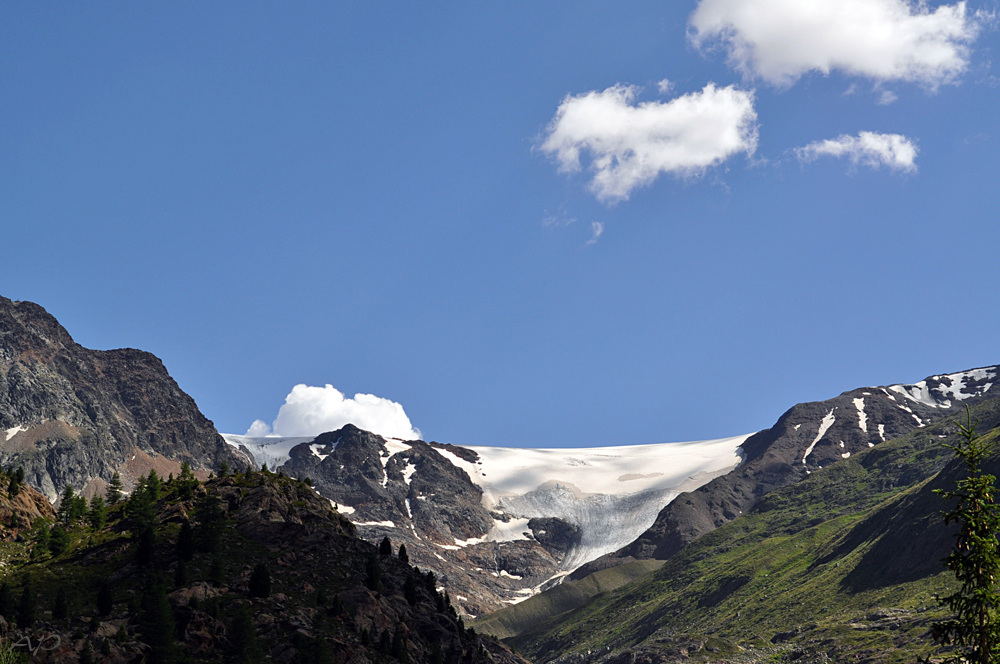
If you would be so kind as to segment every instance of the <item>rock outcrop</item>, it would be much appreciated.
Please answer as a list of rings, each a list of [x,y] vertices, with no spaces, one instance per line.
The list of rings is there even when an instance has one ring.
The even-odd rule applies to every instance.
[[[115,471],[120,473],[127,489],[134,479],[154,468],[163,476],[178,472],[184,460],[204,476],[224,462],[237,469],[249,465],[247,459],[228,446],[189,395],[182,391],[156,356],[136,349],[91,350],[78,345],[56,319],[35,303],[13,301],[0,297],[0,464],[24,468],[26,481],[54,501],[67,484],[88,495],[102,489]]]

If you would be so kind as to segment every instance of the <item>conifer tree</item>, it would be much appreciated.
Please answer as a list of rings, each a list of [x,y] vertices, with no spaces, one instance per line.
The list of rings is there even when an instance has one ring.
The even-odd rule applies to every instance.
[[[382,587],[381,582],[381,571],[378,557],[374,555],[370,555],[367,560],[366,569],[366,584],[369,589],[376,592],[380,591]]]
[[[187,586],[188,580],[187,569],[183,560],[179,560],[176,565],[174,577],[174,587],[181,588]]]
[[[70,522],[75,495],[74,489],[71,485],[67,485],[62,493],[57,511],[57,517],[60,522],[65,524]]]
[[[85,641],[78,660],[80,664],[94,664],[94,656],[92,647],[89,640]]]
[[[99,615],[104,616],[110,615],[113,609],[114,599],[113,590],[110,584],[105,581],[100,588],[97,597],[97,606]]]
[[[105,526],[107,519],[107,510],[104,498],[99,495],[95,495],[91,500],[88,518],[90,525],[96,530],[100,530]]]
[[[11,472],[9,483],[7,488],[8,494],[11,498],[16,497],[20,492],[21,479],[18,478],[18,472]],[[19,468],[22,479],[23,477],[23,468]]]
[[[379,546],[379,551],[380,555],[385,556],[391,556],[392,552],[392,548],[391,541],[388,536],[385,536],[381,542]]]
[[[225,584],[227,580],[226,568],[221,558],[217,557],[214,557],[211,562],[209,570],[209,579],[215,586],[221,586]]]
[[[409,563],[408,553],[406,549],[405,544],[401,544],[399,548],[398,556],[399,560],[405,563]]]
[[[32,581],[30,576],[25,578],[17,609],[17,624],[20,629],[29,629],[34,625],[36,608],[34,595],[32,587]]]
[[[156,538],[154,529],[151,527],[143,527],[139,532],[137,537],[136,554],[136,562],[141,567],[147,567],[152,563],[155,552]]]
[[[55,620],[64,620],[68,617],[69,611],[69,600],[64,586],[60,585],[56,593],[52,610],[52,615]]]
[[[973,422],[967,405],[966,425],[959,423],[960,441],[955,445],[946,445],[966,466],[966,476],[956,482],[955,491],[935,490],[946,500],[954,503],[953,509],[944,513],[945,523],[957,523],[959,528],[954,549],[946,559],[946,564],[955,574],[960,586],[956,592],[939,600],[953,612],[953,618],[932,625],[932,634],[938,642],[956,645],[953,655],[947,661],[986,664],[1000,660],[1000,546],[996,537],[1000,528],[1000,508],[994,498],[994,476],[982,473],[982,465],[992,450],[994,443],[975,434],[978,421]]]
[[[16,605],[12,589],[7,581],[3,581],[0,585],[0,616],[2,616],[9,622],[13,620],[15,616]]]
[[[106,489],[105,495],[107,504],[112,506],[117,504],[121,500],[123,488],[121,478],[118,472],[115,471]]]
[[[220,463],[219,470],[219,477],[224,478],[229,476],[230,470],[229,464],[224,460]]]
[[[211,492],[200,498],[195,507],[195,518],[198,523],[196,530],[196,538],[199,548],[205,552],[212,553],[216,551],[219,545],[225,523],[225,513],[222,508],[221,500],[217,493]]]
[[[70,536],[68,531],[61,525],[56,524],[52,528],[49,535],[48,547],[50,552],[53,556],[58,556],[66,552],[70,546]]]
[[[182,463],[180,475],[178,479],[178,495],[183,500],[188,500],[193,497],[195,488],[200,484],[191,470],[190,465],[186,460]]]
[[[230,653],[230,660],[239,664],[254,664],[263,660],[263,652],[257,640],[257,633],[252,621],[250,613],[246,606],[242,606],[237,611],[232,623],[232,636],[230,640],[232,647]]]
[[[146,661],[150,664],[171,664],[178,660],[178,649],[175,636],[175,625],[172,608],[166,595],[166,589],[162,579],[154,578],[145,591],[142,603],[144,608],[140,625],[140,632],[143,640],[150,648]]]
[[[156,469],[151,469],[146,479],[146,489],[152,502],[156,502],[160,499],[162,491],[162,482],[155,470]]]
[[[177,542],[177,556],[182,561],[188,561],[192,560],[196,549],[195,544],[194,530],[191,526],[189,521],[184,521],[181,526]]]
[[[69,514],[69,519],[70,523],[75,523],[85,517],[87,513],[87,502],[85,497],[81,494],[77,494],[70,503]]]
[[[248,582],[248,595],[252,598],[265,598],[270,596],[271,592],[271,584],[270,573],[268,567],[265,563],[258,563],[254,568]]]

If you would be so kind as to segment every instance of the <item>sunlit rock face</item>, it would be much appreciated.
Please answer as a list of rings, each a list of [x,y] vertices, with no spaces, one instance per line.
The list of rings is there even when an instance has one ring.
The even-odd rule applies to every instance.
[[[0,465],[24,467],[26,481],[54,501],[67,484],[88,495],[102,489],[115,471],[121,474],[127,489],[138,476],[154,468],[165,477],[178,472],[184,460],[204,476],[224,462],[235,468],[247,465],[248,460],[225,443],[188,394],[181,390],[155,355],[134,349],[99,351],[80,347],[58,321],[41,307],[30,302],[17,302],[0,297]]]

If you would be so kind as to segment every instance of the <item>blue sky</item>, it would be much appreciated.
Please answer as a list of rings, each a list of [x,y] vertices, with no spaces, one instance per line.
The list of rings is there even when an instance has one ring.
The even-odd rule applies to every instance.
[[[86,347],[136,347],[155,352],[221,431],[243,433],[257,418],[271,425],[294,385],[325,386],[396,402],[426,438],[462,444],[550,447],[641,443],[721,437],[765,428],[795,402],[823,399],[858,386],[908,381],[997,362],[1000,180],[1000,52],[995,3],[907,5],[902,1],[704,0],[672,3],[454,3],[425,8],[409,3],[181,3],[172,5],[3,3],[0,15],[0,294],[45,305]],[[283,433],[348,413],[398,423],[400,412],[384,401],[340,402],[331,390],[315,390],[273,426]]]

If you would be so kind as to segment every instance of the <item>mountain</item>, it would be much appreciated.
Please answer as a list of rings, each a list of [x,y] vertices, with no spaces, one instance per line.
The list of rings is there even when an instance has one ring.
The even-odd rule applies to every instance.
[[[0,297],[0,464],[24,468],[26,481],[54,501],[68,484],[88,495],[102,491],[114,472],[119,472],[127,488],[138,478],[154,468],[163,476],[178,473],[184,460],[205,477],[224,462],[237,469],[248,465],[244,456],[235,453],[218,434],[213,425],[169,375],[162,362],[152,354],[133,349],[89,350],[75,343],[67,331],[41,307],[31,302],[19,302]]]
[[[933,491],[953,488],[966,471],[945,446],[956,442],[956,418],[947,417],[860,452],[762,496],[751,509],[679,550],[653,572],[601,593],[591,592],[547,611],[530,605],[545,599],[545,594],[492,615],[476,629],[516,634],[505,639],[538,664],[557,662],[561,664],[666,664],[695,658],[735,662],[796,661],[909,662],[946,653],[928,637],[929,625],[946,615],[934,598],[951,592],[956,582],[941,562],[954,544],[954,527],[945,526],[940,512],[947,506]],[[980,395],[969,400],[979,433],[994,441],[1000,439],[1000,393],[988,394],[984,383]],[[1000,449],[984,465],[986,473],[1000,474]]]
[[[180,476],[153,489],[150,483],[107,511],[106,522],[68,517],[49,528],[54,512],[3,548],[4,574],[0,594],[5,639],[0,649],[31,650],[31,661],[59,664],[74,662],[258,662],[264,660],[288,663],[337,662],[426,662],[430,664],[528,664],[502,645],[466,629],[455,611],[436,590],[433,575],[423,574],[398,557],[356,537],[354,526],[305,483],[271,473],[253,471],[201,482]],[[47,503],[41,495],[26,486],[20,493]],[[0,487],[0,512],[12,498]],[[55,547],[58,531],[65,535]]]
[[[986,398],[991,387],[996,383],[998,367],[993,366],[951,374],[934,376],[912,385],[858,388],[826,401],[798,404],[782,415],[774,426],[751,436],[742,446],[747,459],[738,469],[711,481],[665,506],[651,527],[630,544],[577,570],[573,578],[581,578],[596,570],[634,559],[668,559],[690,543],[751,509],[761,498],[776,489],[796,483],[812,473],[892,439],[943,420],[952,420],[964,411],[965,405],[973,405]]]
[[[466,616],[475,616],[521,601],[564,578],[578,566],[629,543],[652,524],[661,508],[681,492],[698,486],[740,464],[740,446],[746,436],[703,442],[576,449],[540,449],[469,447],[384,438],[349,425],[310,439],[253,438],[224,434],[229,443],[258,462],[300,478],[308,477],[317,490],[348,514],[365,538],[376,542],[387,536],[394,542],[405,543],[411,558],[424,569],[432,569]]]

